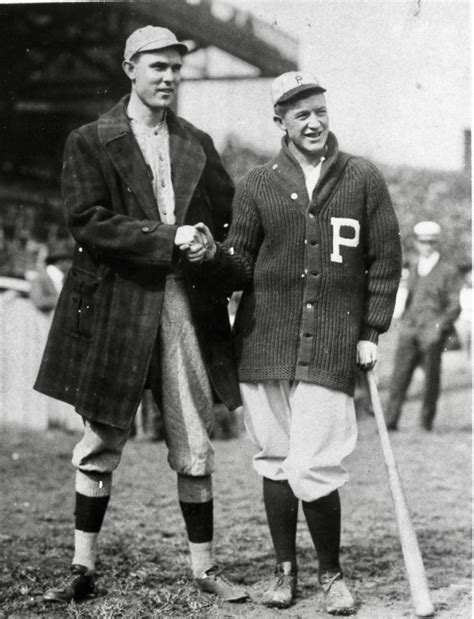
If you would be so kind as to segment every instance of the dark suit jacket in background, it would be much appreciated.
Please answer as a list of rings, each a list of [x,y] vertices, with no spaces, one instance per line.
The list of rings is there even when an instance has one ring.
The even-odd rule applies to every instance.
[[[407,286],[408,290],[407,299],[401,325],[402,330],[411,332],[416,335],[421,344],[429,345],[433,343],[442,341],[452,332],[454,323],[460,312],[459,292],[460,288],[460,281],[456,270],[441,257],[427,276],[420,277],[417,272],[417,263],[411,267]]]

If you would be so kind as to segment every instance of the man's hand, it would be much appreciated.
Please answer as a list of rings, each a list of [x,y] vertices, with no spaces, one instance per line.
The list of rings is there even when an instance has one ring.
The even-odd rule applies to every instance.
[[[174,243],[179,247],[180,251],[184,253],[187,259],[191,262],[200,262],[205,258],[206,250],[204,243],[206,237],[193,226],[187,225],[178,227]]]
[[[195,225],[195,230],[199,233],[202,240],[203,245],[205,249],[204,261],[212,260],[214,258],[217,248],[212,234],[208,227],[204,223],[200,222]]]
[[[356,360],[358,367],[365,371],[372,370],[376,363],[377,359],[377,345],[370,341],[364,340],[359,340],[357,344],[357,355]]]
[[[194,226],[188,225],[184,225],[177,228],[177,230],[174,242],[180,249],[184,246],[189,246],[200,241],[200,237],[196,230]]]

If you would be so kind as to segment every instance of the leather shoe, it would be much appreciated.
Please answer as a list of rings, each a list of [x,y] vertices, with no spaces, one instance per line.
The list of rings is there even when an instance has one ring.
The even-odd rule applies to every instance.
[[[206,593],[213,594],[225,601],[230,602],[242,602],[248,599],[248,593],[242,588],[232,583],[221,574],[217,566],[213,566],[204,572],[201,577],[197,577],[193,580],[200,591]]]
[[[333,573],[328,572],[321,575],[319,580],[324,592],[326,612],[335,615],[350,615],[355,613],[355,602],[340,572]]]
[[[276,565],[275,574],[276,578],[272,586],[263,594],[262,601],[267,607],[287,608],[291,603],[296,593],[297,581],[297,571],[291,562],[283,562]]]
[[[89,571],[87,567],[75,564],[71,566],[71,574],[57,587],[47,590],[43,596],[44,601],[67,603],[80,600],[91,594],[95,591],[95,587],[93,573]]]

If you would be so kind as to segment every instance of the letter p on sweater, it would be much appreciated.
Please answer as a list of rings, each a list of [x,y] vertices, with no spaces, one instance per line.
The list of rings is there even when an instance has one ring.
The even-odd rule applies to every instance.
[[[351,218],[343,218],[331,217],[331,224],[333,228],[333,242],[332,246],[331,261],[338,263],[342,263],[343,259],[340,253],[340,246],[355,247],[359,246],[360,232],[360,226],[359,221]],[[354,231],[354,235],[351,237],[347,237],[341,236],[341,227],[351,227]]]

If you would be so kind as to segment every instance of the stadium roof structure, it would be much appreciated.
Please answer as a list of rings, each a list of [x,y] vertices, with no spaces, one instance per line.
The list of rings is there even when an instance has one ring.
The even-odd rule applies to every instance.
[[[98,115],[129,90],[128,80],[120,69],[125,38],[135,29],[148,24],[163,26],[173,30],[179,39],[186,42],[191,53],[211,47],[217,48],[249,65],[255,77],[269,77],[297,68],[298,42],[273,26],[221,0],[156,0],[152,2],[58,2],[15,4],[0,4],[0,88],[0,177],[19,175],[31,178],[40,174],[45,182],[51,174],[56,177],[65,137],[72,128]]]
[[[0,66],[0,110],[17,109],[45,109],[50,103],[56,107],[74,107],[74,102],[102,99],[114,99],[128,89],[127,80],[120,69],[125,38],[135,29],[147,24],[164,26],[174,31],[179,39],[187,42],[191,53],[203,48],[216,47],[256,68],[259,77],[271,77],[297,68],[297,41],[271,25],[220,0],[156,0],[152,2],[72,2],[0,5],[0,54],[4,60]]]

